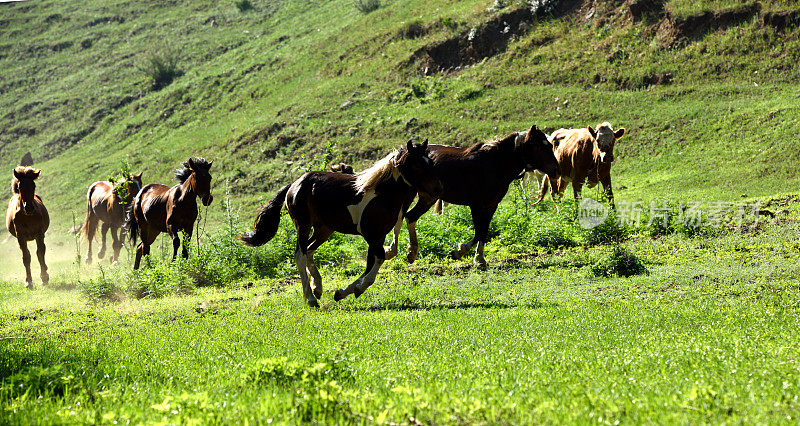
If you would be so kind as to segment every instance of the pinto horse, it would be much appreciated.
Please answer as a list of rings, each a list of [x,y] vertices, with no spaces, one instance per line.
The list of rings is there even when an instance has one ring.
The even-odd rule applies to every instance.
[[[128,218],[126,228],[130,230],[132,243],[136,243],[137,234],[142,238],[137,247],[134,268],[138,270],[142,256],[149,254],[151,245],[160,233],[165,232],[173,239],[173,261],[176,257],[178,249],[181,245],[180,234],[183,230],[186,234],[182,249],[182,257],[188,258],[187,245],[191,237],[195,220],[198,215],[197,197],[199,197],[204,206],[210,205],[213,200],[211,192],[211,177],[209,170],[213,162],[209,162],[202,158],[191,158],[175,171],[175,176],[179,183],[171,188],[160,184],[150,184],[142,188],[134,198]]]
[[[89,188],[87,194],[87,211],[83,228],[84,234],[88,242],[88,248],[86,258],[86,264],[92,264],[92,243],[97,230],[98,222],[102,221],[101,232],[101,247],[97,255],[98,259],[103,259],[106,248],[106,237],[110,228],[111,232],[113,254],[109,261],[113,264],[118,261],[119,255],[124,239],[124,228],[126,212],[133,198],[142,187],[141,173],[131,175],[114,183],[107,181],[94,182]],[[117,190],[122,187],[122,191]],[[123,194],[124,198],[119,193]]]
[[[41,271],[42,284],[46,286],[49,280],[48,269],[45,260],[45,254],[46,248],[44,240],[45,233],[49,226],[50,221],[48,212],[39,196],[35,194],[35,180],[40,176],[40,170],[29,167],[16,167],[13,172],[12,185],[12,196],[9,202],[6,219],[6,225],[10,234],[17,239],[21,251],[26,272],[25,287],[29,289],[33,289],[30,265],[31,261],[31,255],[27,247],[27,241],[35,240],[37,244],[37,255]]]
[[[261,209],[255,220],[254,230],[239,237],[247,246],[259,246],[265,244],[275,236],[279,225],[281,208],[286,206],[297,230],[297,245],[295,258],[303,289],[303,295],[309,306],[319,307],[318,299],[322,297],[322,279],[313,261],[314,251],[335,232],[360,235],[368,242],[367,266],[365,272],[346,288],[336,290],[334,298],[337,302],[353,292],[357,298],[375,281],[378,271],[385,259],[383,244],[385,238],[403,212],[403,208],[418,191],[434,194],[441,192],[441,184],[432,174],[432,163],[427,154],[427,141],[421,144],[413,144],[410,140],[405,147],[397,149],[368,169],[354,175],[344,173],[315,171],[306,173],[293,183],[282,187],[271,201]]]
[[[466,244],[461,244],[451,252],[452,259],[459,259],[471,251],[472,247],[477,245],[474,260],[479,267],[485,267],[484,246],[488,238],[489,224],[497,207],[507,192],[510,184],[526,171],[537,169],[543,171],[554,180],[559,177],[559,168],[550,143],[546,135],[534,125],[526,132],[512,133],[499,140],[478,143],[468,148],[434,145],[429,148],[435,176],[441,181],[443,187],[441,196],[437,197],[425,191],[418,191],[419,199],[416,205],[404,215],[409,233],[409,245],[406,259],[410,262],[416,260],[418,252],[418,241],[415,229],[416,221],[440,199],[444,202],[470,206],[475,232],[474,238]],[[386,257],[391,258],[397,254],[399,233],[402,226],[402,215],[395,225],[393,240]]]

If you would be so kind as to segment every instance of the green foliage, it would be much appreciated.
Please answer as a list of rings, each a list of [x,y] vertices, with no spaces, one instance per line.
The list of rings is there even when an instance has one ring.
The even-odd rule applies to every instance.
[[[241,12],[245,12],[253,9],[253,4],[251,0],[234,0],[234,4],[239,11]]]
[[[355,7],[357,11],[363,14],[367,14],[380,8],[381,4],[380,0],[353,0],[353,7]]]
[[[618,218],[616,212],[611,210],[603,222],[593,228],[589,229],[584,235],[584,242],[588,245],[596,245],[618,243],[627,239],[630,235],[630,231]]]
[[[183,75],[183,71],[177,66],[180,59],[180,54],[178,50],[170,45],[164,44],[159,47],[153,48],[142,56],[137,65],[137,69],[149,79],[154,90],[159,90],[169,85],[174,79]]]
[[[127,204],[129,197],[134,194],[129,194],[127,185],[117,185],[118,182],[128,182],[132,180],[132,175],[130,166],[127,161],[122,160],[118,168],[108,175],[107,180],[114,186],[114,190],[120,204],[124,206]]]
[[[594,275],[600,277],[609,277],[613,276],[628,277],[635,275],[646,274],[648,273],[647,269],[643,263],[634,253],[623,247],[615,245],[609,253],[592,266],[591,270]]]
[[[403,24],[398,31],[398,35],[403,38],[412,39],[420,37],[426,34],[426,30],[422,22],[418,20],[414,20]]]
[[[114,301],[119,299],[120,291],[116,284],[119,278],[117,275],[107,275],[107,273],[101,266],[99,269],[100,275],[90,279],[78,280],[78,286],[83,294],[90,299],[94,301]]]

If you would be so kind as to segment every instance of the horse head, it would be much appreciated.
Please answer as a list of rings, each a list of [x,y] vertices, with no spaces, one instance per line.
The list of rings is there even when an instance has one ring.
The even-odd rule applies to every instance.
[[[331,171],[336,173],[349,174],[355,174],[352,166],[345,163],[338,163],[340,164],[332,165],[331,167]]]
[[[548,175],[552,181],[556,179],[560,176],[560,169],[554,153],[553,145],[547,135],[536,126],[534,124],[524,135],[524,137],[518,136],[515,149],[520,154],[524,162],[524,167],[526,171],[538,170]]]
[[[593,138],[595,139],[597,151],[601,163],[610,163],[614,161],[614,157],[613,150],[616,140],[620,139],[625,134],[625,128],[621,128],[615,132],[608,122],[603,123],[598,125],[596,130],[590,126],[587,129]]]
[[[40,170],[29,167],[18,167],[13,170],[12,188],[12,192],[20,195],[20,200],[22,207],[22,212],[26,215],[31,215],[35,213],[35,191],[36,187],[35,180],[40,176]]]
[[[209,162],[203,158],[190,158],[185,164],[192,173],[194,190],[197,195],[201,198],[201,201],[204,206],[209,206],[213,200],[213,196],[211,193],[211,183],[212,177],[209,170],[213,163],[213,161]]]
[[[428,140],[426,139],[423,143],[419,144],[414,143],[409,139],[404,150],[401,150],[396,162],[397,167],[404,179],[416,189],[437,197],[442,193],[442,182],[435,176],[433,168],[434,164],[428,155]]]

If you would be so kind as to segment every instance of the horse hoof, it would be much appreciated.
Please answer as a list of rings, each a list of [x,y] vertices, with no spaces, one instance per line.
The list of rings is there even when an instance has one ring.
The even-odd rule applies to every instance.
[[[87,265],[91,265],[92,263],[92,259],[87,257],[85,260],[85,262]]]
[[[345,296],[341,290],[337,289],[334,294],[334,301],[338,301],[342,300]]]
[[[309,299],[307,302],[308,306],[311,307],[315,308],[319,308],[320,306],[317,300],[315,299]]]
[[[475,264],[477,268],[481,270],[485,270],[487,267],[487,262],[484,260],[475,260]]]
[[[29,290],[33,290],[34,288],[33,283],[30,281],[26,281],[25,284],[25,288]]]
[[[314,289],[313,293],[316,299],[321,299],[322,295],[323,292],[321,287],[318,287]]]
[[[385,252],[385,260],[387,260],[387,261],[393,258],[397,255],[397,250],[394,250],[389,247],[386,247],[384,248]]]
[[[364,293],[364,290],[362,290],[357,287],[356,288],[354,291],[354,297],[357,298],[362,294]]]
[[[409,247],[408,252],[407,250],[406,261],[409,263],[413,263],[418,257],[418,249]]]

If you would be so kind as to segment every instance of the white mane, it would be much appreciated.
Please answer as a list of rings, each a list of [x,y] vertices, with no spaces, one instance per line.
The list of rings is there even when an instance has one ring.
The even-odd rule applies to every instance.
[[[369,168],[361,172],[356,175],[355,187],[358,192],[365,192],[373,189],[382,181],[390,177],[398,178],[400,175],[396,162],[399,151],[395,150],[382,159],[377,162]]]

